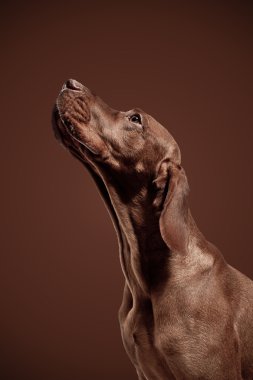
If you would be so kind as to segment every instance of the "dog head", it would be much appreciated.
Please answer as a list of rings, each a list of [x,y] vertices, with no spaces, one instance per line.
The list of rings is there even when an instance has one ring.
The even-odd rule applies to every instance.
[[[181,159],[179,147],[169,132],[152,117],[143,111],[137,108],[126,112],[118,111],[111,108],[95,95],[87,88],[78,82],[70,79],[64,85],[57,99],[55,109],[53,114],[55,134],[70,151],[81,160],[92,165],[98,169],[104,167],[110,171],[111,175],[118,173],[124,173],[131,180],[131,176],[135,176],[139,173],[145,176],[156,178],[162,162],[167,162],[172,161],[179,164]]]
[[[127,204],[137,217],[138,224],[146,225],[144,214],[152,219],[154,214],[156,221],[158,215],[160,230],[164,241],[169,246],[167,236],[169,236],[168,225],[166,221],[171,209],[168,205],[173,192],[170,192],[171,166],[181,169],[181,157],[179,147],[170,133],[152,117],[138,108],[125,112],[113,110],[87,88],[75,80],[68,80],[64,85],[57,99],[53,114],[53,125],[56,136],[70,152],[84,164],[94,179],[106,203],[117,231],[121,230],[115,208],[117,204],[122,210],[122,203]],[[142,206],[141,217],[135,209],[137,204]],[[113,196],[108,189],[113,190]]]

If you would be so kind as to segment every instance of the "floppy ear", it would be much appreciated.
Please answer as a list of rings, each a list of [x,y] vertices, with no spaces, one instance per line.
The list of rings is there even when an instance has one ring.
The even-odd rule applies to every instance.
[[[181,165],[172,162],[168,159],[165,159],[161,164],[158,171],[158,175],[155,181],[154,181],[157,188],[157,195],[154,201],[154,205],[160,212],[159,224],[161,235],[164,241],[171,250],[182,252],[182,253],[187,251],[189,232],[189,219],[190,213],[188,205],[188,200],[189,188],[187,178]]]

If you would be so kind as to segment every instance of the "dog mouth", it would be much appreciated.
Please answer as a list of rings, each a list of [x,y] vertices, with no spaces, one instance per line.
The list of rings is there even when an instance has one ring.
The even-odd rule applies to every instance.
[[[52,126],[55,137],[63,147],[67,149],[76,156],[78,156],[78,158],[82,158],[82,156],[81,145],[76,142],[72,136],[72,134],[68,132],[68,130],[61,117],[58,109],[56,103],[55,105],[52,114]]]
[[[52,123],[55,136],[63,145],[69,149],[72,148],[83,151],[83,149],[96,156],[98,153],[92,143],[88,138],[89,127],[88,126],[90,119],[90,111],[88,103],[89,101],[87,94],[81,90],[85,87],[73,80],[68,80],[64,85],[56,101],[53,112]],[[72,83],[73,81],[75,85],[75,88]]]

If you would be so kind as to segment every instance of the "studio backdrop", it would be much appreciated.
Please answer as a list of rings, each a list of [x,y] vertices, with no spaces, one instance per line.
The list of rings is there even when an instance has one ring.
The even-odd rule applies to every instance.
[[[223,252],[226,261],[253,279],[253,255],[252,248],[253,226],[253,161],[252,152],[253,130],[252,95],[253,83],[253,9],[251,1],[124,1],[74,1],[68,2],[50,2],[14,1],[1,3],[1,139],[1,265],[0,269],[1,295],[0,327],[1,331],[0,378],[6,380],[89,380],[94,379],[127,380],[136,378],[136,374],[123,348],[117,314],[121,301],[124,281],[119,262],[117,238],[109,215],[96,188],[84,167],[76,160],[55,140],[51,126],[51,114],[54,103],[64,81],[70,78],[77,79],[101,97],[113,108],[123,110],[139,107],[153,116],[170,131],[178,143],[182,153],[182,164],[187,174],[190,186],[190,206],[194,217],[202,233]]]

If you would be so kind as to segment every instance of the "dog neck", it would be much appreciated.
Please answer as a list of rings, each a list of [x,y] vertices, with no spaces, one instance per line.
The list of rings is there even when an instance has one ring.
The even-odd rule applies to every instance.
[[[112,205],[117,219],[116,223],[114,222],[118,236],[121,266],[128,285],[133,295],[140,297],[149,297],[152,288],[159,286],[159,282],[164,281],[164,278],[167,274],[168,265],[166,265],[170,252],[167,246],[162,239],[159,228],[159,217],[155,214],[149,194],[146,185],[133,195],[129,196],[129,187],[124,196],[124,200],[119,194],[118,188],[115,188],[115,184],[107,183],[107,189],[109,193]]]
[[[142,187],[136,186],[136,183],[119,182],[121,188],[113,181],[103,173],[96,170],[92,169],[90,165],[85,165],[92,176],[104,200],[112,219],[118,238],[121,267],[128,287],[132,294],[134,299],[149,298],[153,290],[158,290],[166,284],[169,277],[177,278],[179,273],[181,279],[183,279],[181,265],[180,267],[181,257],[175,252],[170,250],[167,245],[163,240],[160,232],[159,223],[160,214],[157,214],[153,207],[152,191],[146,182]],[[213,259],[212,255],[203,255],[204,249],[199,248],[199,242],[202,241],[205,247],[206,243],[205,238],[199,231],[190,213],[191,228],[192,234],[190,241],[192,248],[191,260],[196,271],[199,262],[201,262],[201,270],[205,270],[212,265]],[[179,260],[175,259],[177,255]],[[185,271],[186,275],[189,270]]]

